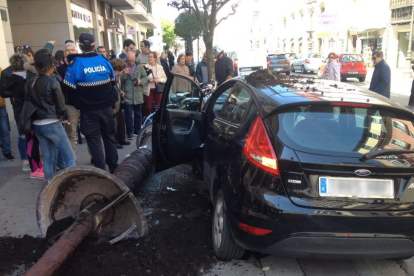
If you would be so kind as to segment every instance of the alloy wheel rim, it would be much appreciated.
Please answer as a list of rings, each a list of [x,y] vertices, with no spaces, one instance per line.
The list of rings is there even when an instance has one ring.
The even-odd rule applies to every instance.
[[[223,237],[224,219],[224,209],[223,202],[222,197],[218,198],[215,210],[214,219],[214,241],[217,249],[218,248],[219,248],[222,242]]]

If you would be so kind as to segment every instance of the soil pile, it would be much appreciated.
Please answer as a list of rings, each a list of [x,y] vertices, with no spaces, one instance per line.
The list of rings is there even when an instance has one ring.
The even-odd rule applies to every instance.
[[[201,275],[200,271],[204,271],[210,268],[215,259],[212,247],[211,234],[212,205],[208,198],[208,193],[205,189],[202,180],[192,173],[190,165],[183,165],[172,169],[163,176],[157,189],[145,187],[137,188],[138,200],[145,213],[149,227],[149,234],[143,238],[125,240],[113,245],[90,239],[86,239],[54,275],[64,276],[83,275],[91,276],[122,275],[126,276],[139,275],[182,275]],[[25,265],[30,268],[37,259],[41,257],[49,245],[41,239],[24,237],[19,239],[11,238],[0,238],[0,275],[6,275],[16,270],[16,266]]]

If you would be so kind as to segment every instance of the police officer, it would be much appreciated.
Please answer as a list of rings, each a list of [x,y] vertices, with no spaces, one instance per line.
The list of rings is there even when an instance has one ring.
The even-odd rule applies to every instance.
[[[85,135],[87,143],[90,148],[95,167],[105,170],[107,164],[111,173],[116,169],[118,160],[118,155],[114,138],[115,126],[112,107],[117,100],[117,93],[114,87],[115,83],[115,75],[112,67],[109,61],[104,57],[95,52],[96,47],[94,36],[87,33],[82,33],[79,38],[79,43],[82,54],[70,55],[67,58],[69,63],[63,83],[73,89],[70,92],[74,93],[76,101],[75,105],[81,112],[81,132]],[[104,162],[104,155],[102,147],[101,138],[104,144],[106,160]]]

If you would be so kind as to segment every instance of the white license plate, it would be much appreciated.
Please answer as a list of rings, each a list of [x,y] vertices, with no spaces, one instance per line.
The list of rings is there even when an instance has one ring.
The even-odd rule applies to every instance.
[[[357,178],[324,177],[319,177],[319,192],[320,196],[327,197],[340,197],[363,198],[394,198],[394,185],[393,180],[389,179],[379,179]]]
[[[348,71],[348,74],[358,74],[358,71]]]

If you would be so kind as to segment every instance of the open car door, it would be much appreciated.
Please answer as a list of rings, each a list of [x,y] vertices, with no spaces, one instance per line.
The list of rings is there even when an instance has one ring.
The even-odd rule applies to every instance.
[[[172,73],[167,82],[164,91],[160,107],[156,113],[153,120],[152,137],[152,150],[156,172],[161,171],[186,162],[190,161],[203,154],[205,132],[204,117],[203,113],[200,111],[202,95],[202,91],[198,85],[190,78],[179,74]]]

